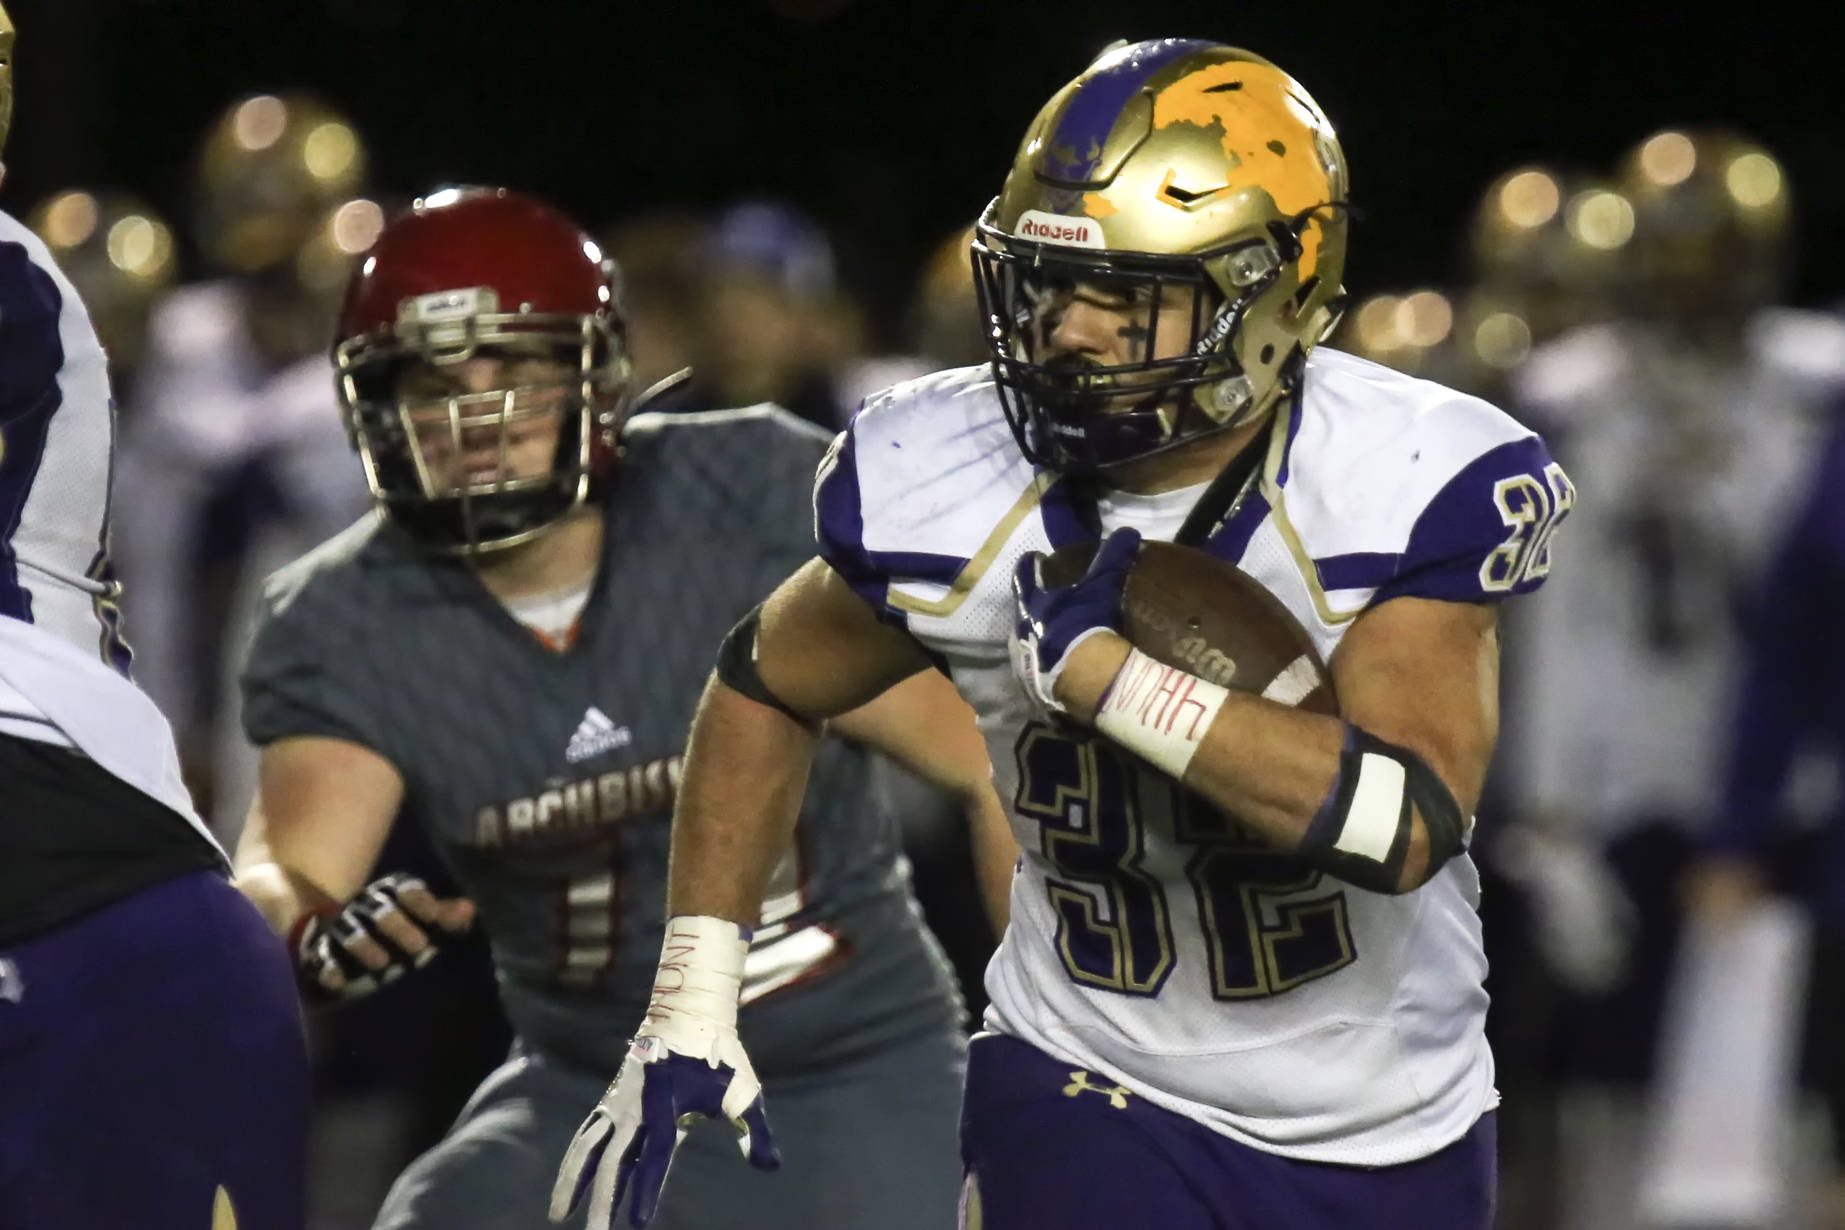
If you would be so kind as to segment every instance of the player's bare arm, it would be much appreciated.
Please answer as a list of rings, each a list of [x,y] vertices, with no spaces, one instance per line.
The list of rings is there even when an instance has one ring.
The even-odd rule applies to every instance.
[[[732,637],[753,638],[754,651],[739,641],[730,660],[709,683],[694,721],[674,820],[667,914],[703,915],[754,927],[770,871],[789,840],[817,740],[818,724],[863,706],[900,681],[928,667],[927,657],[902,632],[878,622],[866,604],[824,563],[814,559],[766,599],[755,628],[741,627]],[[756,677],[736,680],[757,695],[754,699],[723,678],[734,672]]]
[[[763,1110],[761,1085],[735,1031],[743,965],[771,869],[790,841],[822,723],[857,708],[930,665],[926,655],[898,630],[880,624],[862,600],[821,560],[802,567],[730,633],[695,715],[673,820],[664,946],[649,1007],[616,1080],[571,1142],[553,1189],[550,1216],[560,1222],[587,1192],[591,1226],[606,1226],[629,1187],[634,1190],[631,1217],[638,1226],[651,1218],[682,1126],[693,1118],[723,1116],[738,1132],[739,1146],[752,1165],[771,1170],[780,1163]]]
[[[285,934],[303,912],[348,899],[362,887],[388,834],[404,790],[397,770],[375,752],[346,740],[311,736],[282,739],[262,749],[259,788],[234,856],[238,884],[264,914],[278,934]]]
[[[994,788],[991,762],[971,709],[943,674],[927,669],[908,678],[870,702],[830,722],[832,732],[874,747],[959,802],[966,820],[978,879],[994,933],[1004,932],[1008,917],[1012,875],[1020,852],[1004,808]]]
[[[330,951],[337,943],[359,968],[388,971],[397,956],[418,963],[435,954],[426,929],[465,930],[472,922],[475,907],[467,900],[437,898],[414,877],[388,877],[367,889],[366,885],[402,800],[405,784],[395,768],[376,752],[349,741],[319,736],[299,736],[276,741],[263,749],[258,790],[235,855],[238,888],[255,904],[278,935],[287,936],[302,959],[316,946],[328,947],[327,961],[301,962],[314,985],[330,993],[349,994],[365,989]],[[325,945],[302,925],[331,918]],[[339,926],[347,909],[365,911],[365,925]]]
[[[1279,849],[1298,850],[1338,774],[1348,725],[1414,753],[1435,773],[1465,815],[1476,805],[1498,731],[1496,608],[1483,605],[1400,597],[1367,611],[1354,622],[1330,664],[1344,719],[1304,711],[1246,693],[1230,692],[1184,771],[1184,783],[1240,820]],[[1130,644],[1116,633],[1102,633],[1075,647],[1057,691],[1072,716],[1087,723],[1130,653]],[[1411,833],[1397,885],[1399,892],[1418,888],[1430,875],[1428,822],[1412,805]]]

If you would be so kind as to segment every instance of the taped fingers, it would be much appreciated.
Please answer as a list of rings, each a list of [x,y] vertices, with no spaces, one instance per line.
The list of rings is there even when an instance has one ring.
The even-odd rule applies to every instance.
[[[385,879],[367,887],[349,908],[369,929],[417,967],[424,965],[436,955],[437,950],[425,930],[435,912],[434,898],[418,880],[406,885],[394,885]],[[370,969],[383,969],[364,954],[354,950]],[[414,900],[419,894],[425,901]]]

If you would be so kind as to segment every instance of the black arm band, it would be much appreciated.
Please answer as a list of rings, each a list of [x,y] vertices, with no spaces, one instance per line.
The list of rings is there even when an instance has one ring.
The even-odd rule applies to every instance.
[[[1397,893],[1417,817],[1421,816],[1427,836],[1428,862],[1425,881],[1464,847],[1465,820],[1458,803],[1436,773],[1415,752],[1379,739],[1348,723],[1337,774],[1298,851],[1314,865],[1356,886],[1384,893]]]
[[[805,727],[813,727],[815,723],[791,708],[772,693],[761,678],[756,661],[756,644],[762,609],[759,604],[742,617],[726,636],[720,647],[716,667],[717,677],[727,686],[753,701],[777,710]]]

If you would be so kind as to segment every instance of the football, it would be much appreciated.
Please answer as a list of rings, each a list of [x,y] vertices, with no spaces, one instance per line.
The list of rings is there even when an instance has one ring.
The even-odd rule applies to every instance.
[[[1282,603],[1236,566],[1201,550],[1161,541],[1146,540],[1129,574],[1123,595],[1123,636],[1149,657],[1229,688],[1332,716],[1339,712],[1332,679],[1306,632]],[[1097,548],[1094,542],[1065,546],[1045,560],[1043,574],[1046,585],[1067,585],[1080,578]]]

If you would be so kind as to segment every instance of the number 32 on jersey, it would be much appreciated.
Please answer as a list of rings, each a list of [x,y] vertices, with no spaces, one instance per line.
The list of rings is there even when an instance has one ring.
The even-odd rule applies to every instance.
[[[1343,890],[1298,860],[1258,848],[1215,809],[1188,803],[1189,793],[1101,739],[1073,736],[1035,722],[1027,727],[1016,746],[1019,774],[1017,810],[1043,825],[1041,848],[1050,870],[1045,887],[1058,918],[1057,944],[1066,972],[1078,984],[1139,996],[1159,995],[1175,966],[1174,916],[1195,912],[1209,958],[1211,995],[1223,1001],[1274,996],[1350,965],[1356,958]],[[1168,895],[1178,876],[1148,869],[1148,820],[1155,811],[1168,814],[1190,892]]]
[[[1552,462],[1544,468],[1542,478],[1528,473],[1500,479],[1494,486],[1493,497],[1499,516],[1511,534],[1484,559],[1478,578],[1483,589],[1494,594],[1512,590],[1522,582],[1538,582],[1548,575],[1551,565],[1551,536],[1570,511],[1575,501],[1575,488],[1559,464]]]

